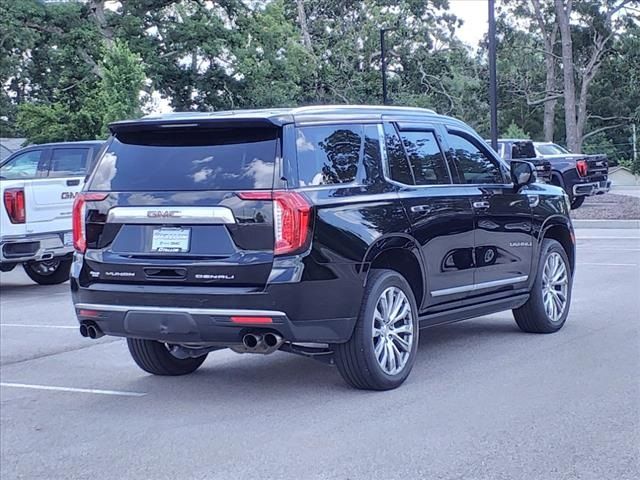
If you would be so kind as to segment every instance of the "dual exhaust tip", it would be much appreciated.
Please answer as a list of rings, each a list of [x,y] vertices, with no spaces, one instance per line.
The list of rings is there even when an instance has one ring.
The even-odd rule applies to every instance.
[[[268,332],[263,334],[251,333],[245,334],[242,339],[242,346],[232,347],[233,350],[239,353],[256,353],[269,354],[274,352],[279,349],[284,342],[284,339],[279,334]]]
[[[88,323],[81,323],[79,329],[81,336],[86,338],[97,339],[105,335],[98,326]]]

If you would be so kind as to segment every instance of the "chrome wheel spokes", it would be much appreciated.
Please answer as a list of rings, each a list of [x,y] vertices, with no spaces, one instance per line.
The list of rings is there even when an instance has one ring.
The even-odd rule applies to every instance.
[[[389,287],[383,291],[379,298],[374,311],[372,332],[375,357],[383,371],[391,376],[403,370],[411,354],[414,336],[413,325],[413,319],[410,302],[402,290],[396,287]]]
[[[568,273],[567,266],[562,256],[556,252],[552,252],[547,258],[543,267],[542,288],[543,300],[545,311],[550,320],[556,322],[560,320],[566,308],[568,301],[569,278]]]

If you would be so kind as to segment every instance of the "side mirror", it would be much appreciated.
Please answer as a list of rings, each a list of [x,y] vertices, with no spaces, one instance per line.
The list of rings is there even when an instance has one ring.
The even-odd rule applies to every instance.
[[[511,179],[514,184],[515,188],[518,189],[523,186],[533,183],[536,179],[535,170],[534,166],[530,162],[522,161],[515,160],[510,162],[510,173]]]

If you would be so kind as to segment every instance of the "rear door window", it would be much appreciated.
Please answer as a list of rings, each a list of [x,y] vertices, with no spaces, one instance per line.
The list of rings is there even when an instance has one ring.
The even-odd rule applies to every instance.
[[[310,186],[354,183],[367,175],[362,166],[364,133],[362,125],[327,125],[323,126],[316,126],[300,127],[296,129],[296,145],[300,186]]]
[[[451,183],[451,179],[445,158],[439,146],[433,131],[400,131],[402,141],[415,181],[415,185],[430,185],[447,184]]]
[[[55,177],[84,176],[89,155],[89,148],[54,148],[52,151],[49,170],[49,177]]]
[[[278,128],[233,128],[229,129],[173,128],[169,129],[157,129],[118,133],[112,139],[99,160],[91,179],[89,189],[99,191],[168,191],[269,189],[273,187],[274,167],[279,138]]]

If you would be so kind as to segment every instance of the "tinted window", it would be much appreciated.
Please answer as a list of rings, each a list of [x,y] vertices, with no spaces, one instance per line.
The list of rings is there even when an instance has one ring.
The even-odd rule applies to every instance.
[[[445,159],[436,140],[434,132],[426,131],[412,131],[410,132],[401,132],[402,142],[414,176],[416,185],[430,185],[451,183],[450,175],[447,168]]]
[[[451,155],[455,162],[459,172],[464,182],[470,184],[481,184],[504,183],[504,181],[499,163],[495,160],[475,141],[460,134],[449,132],[447,137]]]
[[[0,169],[0,177],[3,179],[24,179],[35,178],[38,170],[38,165],[42,155],[42,150],[33,150],[18,155],[3,165]]]
[[[330,126],[317,126],[296,128],[296,143],[300,186],[353,183],[358,175],[362,148],[363,127],[359,125],[334,125]]]
[[[389,174],[391,179],[406,185],[413,185],[414,183],[412,172],[404,152],[404,148],[394,127],[386,123],[384,127],[385,131],[387,158],[389,169]]]
[[[61,177],[64,176],[83,176],[85,173],[87,160],[89,152],[88,148],[81,149],[77,148],[72,149],[54,149],[52,153],[49,172],[49,176]]]
[[[150,130],[122,133],[113,138],[99,160],[92,177],[90,189],[101,191],[145,191],[224,190],[243,190],[272,188],[278,131],[274,129],[250,129],[246,128],[224,129],[183,129],[173,128],[169,130]]]
[[[520,142],[514,142],[512,146],[512,159],[521,159],[532,158],[536,157],[536,155],[533,143],[529,141],[524,141]]]
[[[382,179],[381,166],[381,151],[378,127],[377,125],[368,125],[364,127],[365,133],[364,158],[363,164],[364,168],[362,169],[363,175],[359,175],[359,183],[366,185],[370,185],[379,181]]]

